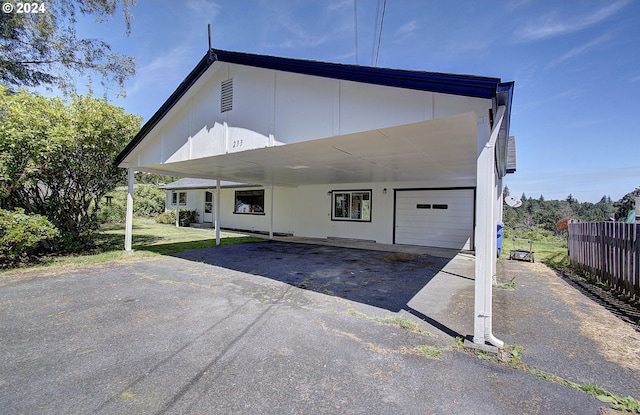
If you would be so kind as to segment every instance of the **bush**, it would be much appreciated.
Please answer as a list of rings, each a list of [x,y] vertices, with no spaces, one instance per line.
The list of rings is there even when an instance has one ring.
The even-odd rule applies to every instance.
[[[153,217],[163,212],[165,208],[165,203],[166,197],[165,192],[154,186],[148,185],[136,185],[134,192],[134,216],[141,217]],[[126,206],[127,190],[117,190],[110,193],[111,198],[111,205],[106,205],[105,199],[102,200],[98,212],[98,220],[102,223],[121,223],[125,222],[126,216]]]
[[[179,209],[179,225],[183,227],[188,227],[192,223],[196,223],[199,215],[197,211],[195,210]],[[167,224],[175,224],[176,220],[175,215],[175,210],[170,210],[172,211],[167,211],[157,216],[154,220],[158,223]]]
[[[59,235],[58,229],[45,217],[41,215],[29,215],[24,213],[24,209],[17,209],[13,211],[9,211],[0,209],[0,262],[3,265],[12,265],[20,261],[25,259],[36,251],[41,241],[46,241]]]
[[[155,220],[157,223],[166,224],[175,224],[175,212],[173,211],[166,211],[157,216],[156,216]]]

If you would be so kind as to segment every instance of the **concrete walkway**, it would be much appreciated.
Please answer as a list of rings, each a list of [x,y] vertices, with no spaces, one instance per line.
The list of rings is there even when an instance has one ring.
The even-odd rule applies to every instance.
[[[473,256],[462,254],[450,259],[422,256],[384,264],[411,272],[413,260],[429,271],[428,281],[398,312],[320,290],[323,276],[286,282],[277,279],[265,268],[239,270],[261,254],[277,256],[270,264],[288,263],[285,255],[265,242],[190,251],[182,256],[127,260],[92,266],[10,274],[0,276],[0,414],[30,413],[81,414],[338,414],[598,414],[608,406],[585,393],[455,348],[454,334],[471,334],[473,310]],[[523,361],[529,366],[580,383],[594,383],[617,394],[640,397],[638,332],[572,288],[542,264],[507,262],[501,264],[499,281],[515,281],[517,290],[495,290],[495,334],[505,342],[522,346]],[[320,264],[336,260],[334,253],[308,244],[305,257]],[[377,262],[372,251],[346,252],[343,267],[349,274],[356,254]],[[401,317],[414,321],[431,334],[407,330],[391,323]],[[230,258],[236,255],[243,259],[231,267],[214,266],[210,257]],[[380,293],[392,286],[372,284],[353,286],[351,293],[369,288]],[[332,283],[349,294],[349,281],[338,284],[334,275]],[[441,353],[435,360],[425,355]],[[404,271],[394,275],[404,279]]]

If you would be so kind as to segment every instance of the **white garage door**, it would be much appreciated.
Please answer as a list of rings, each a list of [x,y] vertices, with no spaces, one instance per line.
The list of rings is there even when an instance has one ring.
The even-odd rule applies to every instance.
[[[473,237],[474,201],[474,189],[455,189],[453,190],[398,190],[396,194],[395,219],[395,243],[402,244],[471,250]]]

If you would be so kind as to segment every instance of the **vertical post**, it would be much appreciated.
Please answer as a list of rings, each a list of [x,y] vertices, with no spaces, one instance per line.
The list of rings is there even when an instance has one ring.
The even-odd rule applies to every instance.
[[[126,206],[126,213],[125,236],[125,252],[132,252],[132,229],[133,207],[134,183],[134,171],[132,168],[128,168],[127,172],[128,182],[128,188]]]
[[[495,145],[505,113],[505,107],[501,106],[498,110],[495,122],[489,140],[482,149],[477,161],[477,180],[476,221],[475,282],[474,323],[474,333],[473,342],[477,344],[484,344],[488,342],[497,347],[503,347],[504,343],[493,336],[492,329],[492,271],[495,267],[496,255],[496,220],[495,216],[496,190]]]
[[[215,224],[216,242],[216,246],[220,245],[220,196],[221,198],[220,189],[220,179],[216,179],[216,189],[215,204],[216,202],[215,211]]]
[[[177,197],[176,201],[175,220],[175,226],[178,227],[179,227],[179,193],[176,193],[176,197]]]
[[[269,236],[269,240],[273,239],[273,219],[274,211],[273,213],[274,199],[274,187],[272,184],[270,187],[270,215]]]

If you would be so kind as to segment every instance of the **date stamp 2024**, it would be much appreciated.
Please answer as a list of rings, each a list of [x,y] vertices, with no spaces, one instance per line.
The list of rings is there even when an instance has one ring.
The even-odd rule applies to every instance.
[[[47,10],[46,3],[42,2],[18,2],[14,3],[10,2],[4,2],[2,5],[2,9],[3,13],[7,14],[11,13],[22,14],[37,14],[46,13]]]

